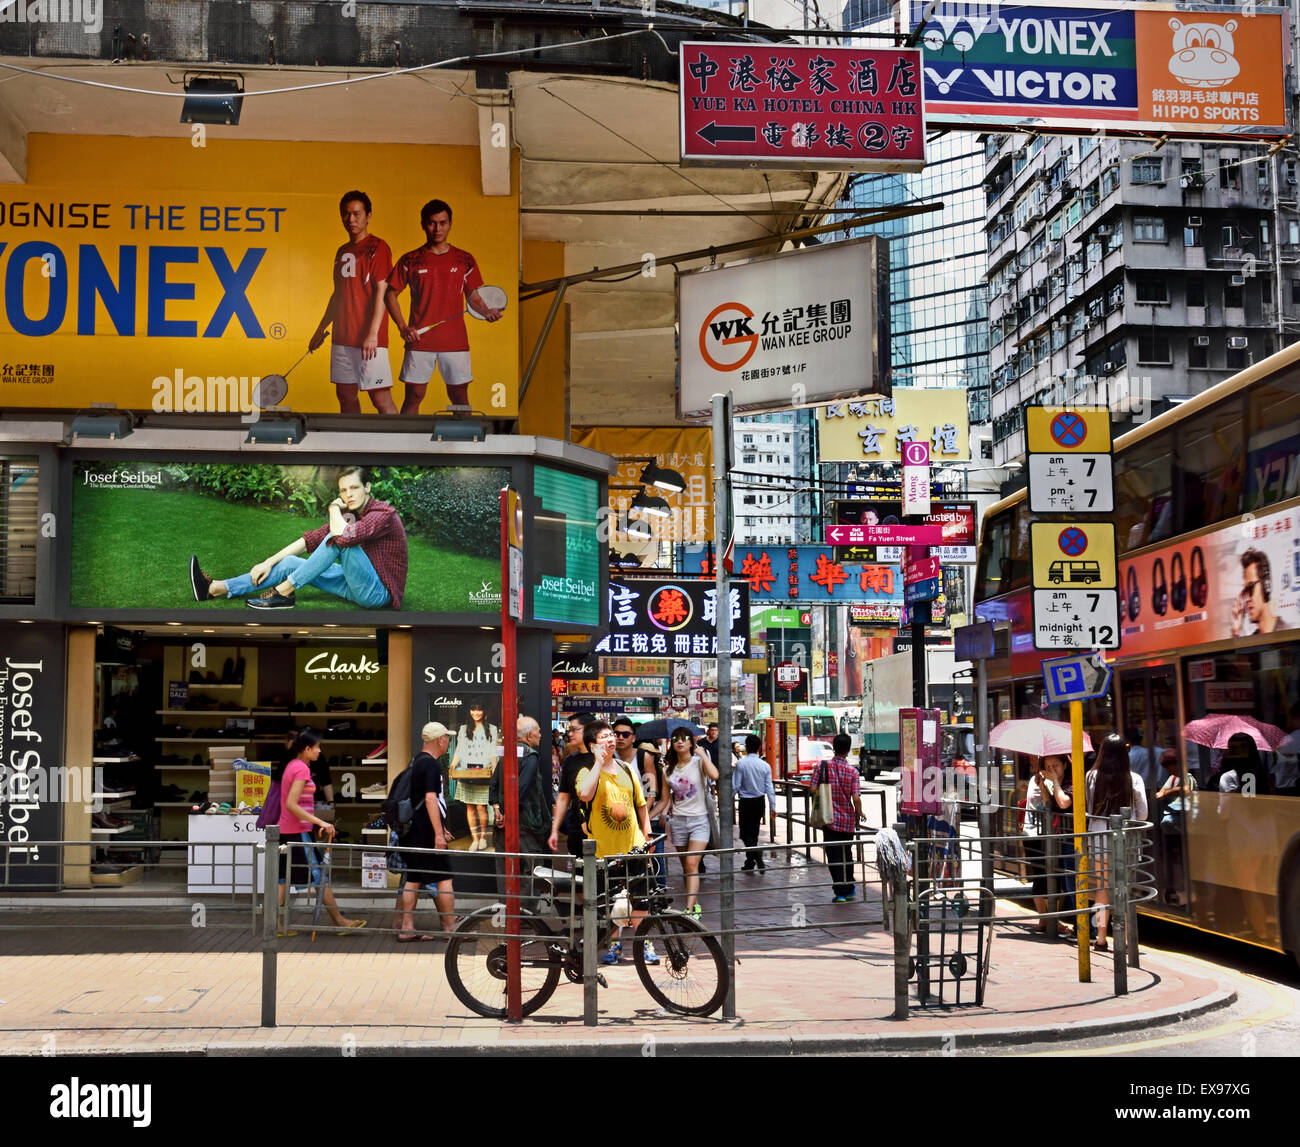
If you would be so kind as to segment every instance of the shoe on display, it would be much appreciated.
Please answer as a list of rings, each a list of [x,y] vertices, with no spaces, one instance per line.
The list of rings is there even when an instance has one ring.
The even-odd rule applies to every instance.
[[[247,598],[245,602],[247,607],[258,610],[269,610],[294,608],[296,601],[296,596],[293,592],[288,595],[282,595],[276,589],[272,588],[263,593]]]
[[[232,684],[234,676],[234,662],[233,658],[227,657],[224,662],[222,670],[221,678],[222,684]]]
[[[660,959],[652,941],[647,940],[644,944],[643,951],[644,962],[648,965],[659,965]]]
[[[382,829],[387,827],[386,823],[381,816],[367,823],[364,827],[371,830]]]
[[[383,783],[377,783],[365,787],[360,791],[364,794],[369,795],[381,794],[380,793],[386,794],[388,790],[388,786]]]
[[[244,682],[246,667],[246,658],[240,657],[236,660],[233,677],[233,683],[242,685]]]
[[[611,942],[606,952],[601,957],[599,962],[603,965],[617,965],[621,957],[622,947],[620,942]]]
[[[204,573],[200,567],[196,555],[191,555],[189,562],[189,574],[194,597],[197,602],[205,602],[211,598],[210,587],[213,579]],[[196,674],[191,674],[191,682],[195,680]]]

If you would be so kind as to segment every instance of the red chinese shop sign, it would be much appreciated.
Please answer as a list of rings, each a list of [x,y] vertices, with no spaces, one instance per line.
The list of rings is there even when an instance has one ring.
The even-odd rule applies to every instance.
[[[680,45],[681,160],[685,164],[823,167],[840,165],[862,171],[919,171],[925,166],[925,134],[920,49],[823,47],[687,42]]]

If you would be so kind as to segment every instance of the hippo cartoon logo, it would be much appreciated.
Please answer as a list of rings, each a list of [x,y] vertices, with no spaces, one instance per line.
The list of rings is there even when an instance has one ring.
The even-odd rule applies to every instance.
[[[1171,17],[1168,24],[1173,31],[1172,43],[1173,53],[1168,64],[1169,71],[1175,78],[1191,87],[1216,88],[1227,84],[1240,74],[1240,65],[1234,56],[1234,42],[1232,34],[1238,27],[1237,21],[1231,19],[1222,25],[1208,22],[1184,23]]]

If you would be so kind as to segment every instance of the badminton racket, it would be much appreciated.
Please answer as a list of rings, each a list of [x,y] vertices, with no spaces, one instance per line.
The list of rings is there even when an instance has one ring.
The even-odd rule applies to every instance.
[[[507,305],[507,296],[505,290],[496,286],[485,286],[478,288],[478,296],[486,309],[504,310]],[[486,321],[486,316],[467,302],[466,308],[457,315],[452,315],[415,330],[412,333],[416,338],[448,321],[467,315],[482,321]]]

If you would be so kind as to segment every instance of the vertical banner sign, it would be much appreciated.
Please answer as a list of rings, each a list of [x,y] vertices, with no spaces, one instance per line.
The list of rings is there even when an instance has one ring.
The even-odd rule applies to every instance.
[[[905,443],[902,447],[902,473],[903,515],[927,515],[930,511],[931,494],[930,489],[930,447],[927,441]]]
[[[925,117],[921,93],[920,50],[916,48],[767,45],[694,42],[680,44],[681,157],[683,165],[792,167],[850,167],[856,171],[920,171],[925,165]]]
[[[515,490],[508,487],[505,491],[506,503],[506,519],[509,573],[507,603],[509,617],[516,621],[523,620],[523,519],[522,500]]]
[[[42,847],[41,843],[60,839],[63,793],[90,804],[93,785],[91,769],[85,769],[77,790],[63,780],[63,726],[65,685],[63,628],[58,626],[9,624],[0,627],[0,766],[0,837],[7,847],[0,868],[0,885],[50,885],[58,879],[59,854]]]

